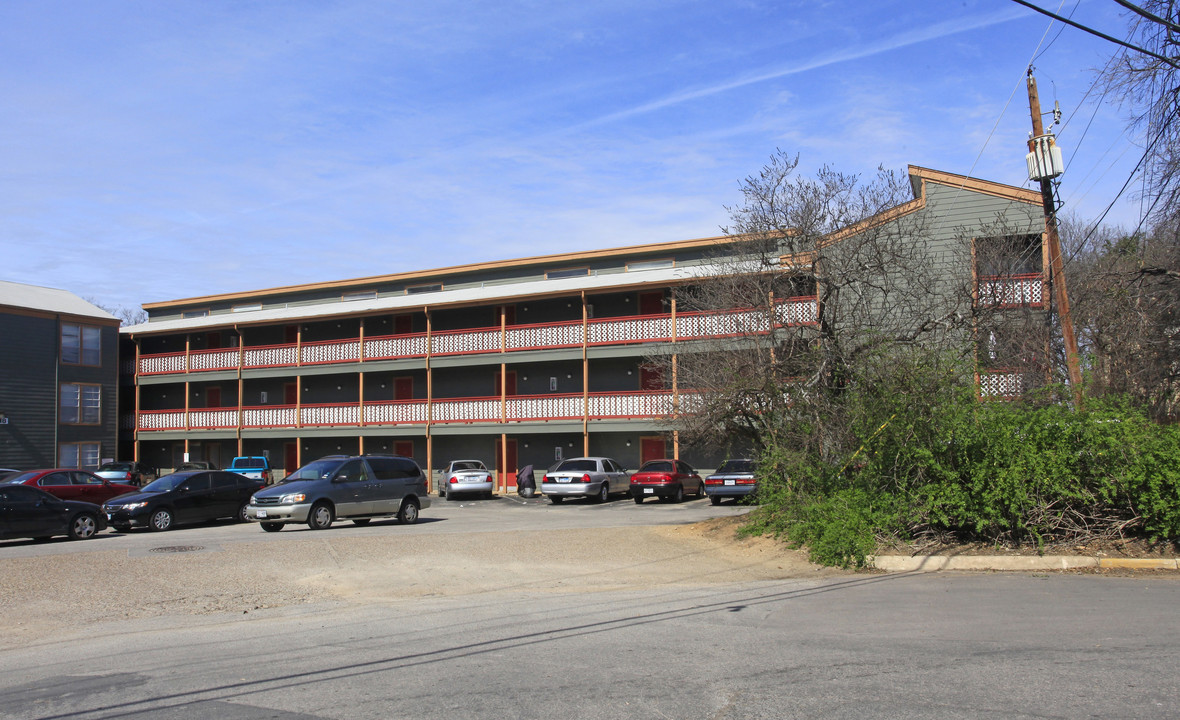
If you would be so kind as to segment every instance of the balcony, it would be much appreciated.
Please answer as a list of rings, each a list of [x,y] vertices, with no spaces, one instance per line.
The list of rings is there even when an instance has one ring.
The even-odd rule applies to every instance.
[[[1013,399],[1021,396],[1025,389],[1024,376],[1017,370],[992,369],[979,372],[979,397],[985,399]]]
[[[544,324],[478,328],[453,331],[359,338],[331,341],[207,350],[140,356],[138,375],[158,375],[322,365],[399,359],[516,352],[528,350],[591,347],[763,334],[770,331],[767,315],[756,309],[722,312],[702,312],[621,317]],[[817,321],[817,300],[815,296],[790,298],[777,304],[775,327],[814,325]]]
[[[981,307],[998,308],[1039,308],[1044,306],[1044,279],[1040,273],[996,276],[980,276],[977,285],[977,305]]]
[[[526,396],[455,398],[401,401],[381,401],[347,404],[260,406],[238,408],[208,408],[184,410],[153,410],[140,412],[137,429],[142,432],[158,431],[318,427],[354,427],[467,423],[543,422],[557,420],[661,419],[672,416],[675,406],[672,391],[653,391]]]

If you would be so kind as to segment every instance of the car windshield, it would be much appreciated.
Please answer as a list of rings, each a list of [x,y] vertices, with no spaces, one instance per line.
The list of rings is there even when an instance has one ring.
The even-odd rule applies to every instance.
[[[34,472],[24,472],[5,478],[0,484],[22,484],[27,480],[33,477],[38,473]]]
[[[754,473],[754,462],[751,460],[727,460],[717,470],[718,473]]]
[[[108,470],[115,471],[130,471],[132,467],[131,463],[112,462],[104,464],[97,469],[100,471],[104,471]]]
[[[248,457],[243,457],[239,458],[235,458],[230,468],[263,468],[266,466],[266,462],[264,458]]]
[[[582,472],[593,471],[597,471],[597,463],[593,460],[582,459],[580,460],[567,460],[560,464],[555,472],[571,471]]]
[[[285,478],[284,483],[293,481],[304,480],[315,480],[326,479],[332,476],[336,471],[345,461],[341,459],[335,459],[331,460],[317,460],[299,469],[292,474]]]
[[[651,461],[640,467],[640,472],[673,472],[673,466],[671,462],[667,461]]]
[[[486,469],[480,461],[457,461],[452,464],[452,470],[482,470]]]
[[[142,492],[153,492],[158,493],[171,491],[191,476],[191,474],[185,473],[178,473],[162,477],[148,484],[141,489]]]

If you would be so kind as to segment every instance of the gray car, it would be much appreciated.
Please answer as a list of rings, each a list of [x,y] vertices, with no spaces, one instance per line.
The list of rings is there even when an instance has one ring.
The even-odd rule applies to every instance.
[[[287,523],[307,523],[312,530],[327,529],[336,519],[350,519],[357,525],[367,524],[372,518],[396,516],[402,524],[412,524],[418,520],[420,510],[430,506],[425,475],[412,459],[389,455],[341,456],[324,457],[300,468],[279,483],[256,492],[246,509],[246,519],[260,523],[264,531],[277,532]]]
[[[603,457],[581,457],[564,460],[544,475],[541,484],[541,492],[555,504],[560,504],[566,497],[588,497],[599,502],[606,502],[611,494],[630,491],[630,479],[625,469],[614,459]]]
[[[749,459],[731,459],[726,461],[713,473],[705,478],[705,492],[713,505],[718,505],[723,498],[731,497],[737,500],[755,495],[757,488],[756,461]]]

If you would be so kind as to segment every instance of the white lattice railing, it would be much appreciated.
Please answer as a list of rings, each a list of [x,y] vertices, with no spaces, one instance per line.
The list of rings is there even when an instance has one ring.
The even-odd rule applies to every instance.
[[[164,410],[162,411],[142,411],[139,416],[139,430],[172,430],[185,428],[185,412],[181,410]]]
[[[501,335],[499,327],[461,331],[448,331],[435,334],[431,336],[431,354],[436,355],[447,355],[477,353],[498,352],[501,346]]]
[[[391,359],[405,357],[424,357],[427,353],[427,338],[425,334],[386,336],[369,338],[365,339],[365,359]]]
[[[300,408],[301,424],[305,426],[319,425],[323,426],[330,425],[359,425],[359,405],[316,405],[304,406]]]
[[[1044,303],[1044,281],[1039,273],[1018,275],[981,277],[978,283],[978,305],[988,307],[1041,307]]]
[[[1016,397],[1022,395],[1024,386],[1022,374],[1009,371],[1000,371],[996,372],[980,372],[980,396],[986,398],[997,398]]]
[[[296,406],[286,405],[288,406],[262,407],[245,407],[242,411],[242,427],[256,428],[271,427],[296,427]]]
[[[212,409],[197,409],[189,411],[189,428],[196,429],[229,428],[237,427],[238,413],[237,408],[214,408]]]
[[[590,419],[615,418],[662,417],[671,416],[673,407],[671,392],[646,393],[638,392],[636,393],[601,393],[591,394],[588,398]]]
[[[807,297],[793,298],[779,303],[776,310],[776,318],[778,323],[785,326],[814,324],[818,322],[818,306],[817,297]]]
[[[563,347],[576,347],[581,345],[583,336],[582,325],[581,321],[575,321],[548,325],[536,325],[510,326],[506,328],[505,339],[505,346],[508,351],[527,349],[556,348]]]
[[[435,400],[432,405],[432,420],[439,423],[458,422],[495,422],[500,420],[501,414],[501,403],[499,397],[493,398],[468,398]]]
[[[189,369],[193,372],[202,371],[236,369],[239,361],[239,351],[235,349],[204,350],[191,352],[189,359]]]
[[[181,373],[185,371],[185,356],[183,352],[173,354],[149,355],[141,355],[139,372],[143,375],[169,373]]]
[[[423,401],[380,401],[380,402],[367,402],[364,407],[365,424],[416,424],[425,423],[427,419],[427,403]]]
[[[589,321],[587,328],[587,343],[591,345],[616,344],[669,340],[671,339],[671,315],[651,315],[626,318],[598,319]]]
[[[584,415],[584,406],[582,394],[576,395],[528,396],[513,396],[506,398],[506,420],[511,421],[545,420],[558,419],[581,419]]]
[[[322,364],[344,362],[355,362],[360,360],[360,342],[358,338],[353,340],[335,341],[311,343],[301,346],[302,364]]]
[[[277,345],[275,346],[264,346],[246,347],[243,351],[243,368],[257,368],[291,366],[298,364],[298,349],[296,345]]]

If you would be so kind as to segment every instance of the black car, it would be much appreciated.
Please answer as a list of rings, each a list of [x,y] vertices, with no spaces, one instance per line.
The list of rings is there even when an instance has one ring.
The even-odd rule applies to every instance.
[[[106,527],[106,518],[99,506],[88,502],[61,500],[40,489],[22,485],[0,485],[0,539],[27,538],[45,539],[57,535],[65,535],[72,539],[88,539]]]
[[[251,480],[238,474],[224,471],[185,471],[164,476],[147,485],[138,492],[122,495],[106,502],[102,507],[109,525],[122,533],[134,527],[147,527],[154,531],[165,531],[178,524],[196,523],[223,518],[232,518],[245,522],[245,510],[253,493],[266,486],[262,483]]]

